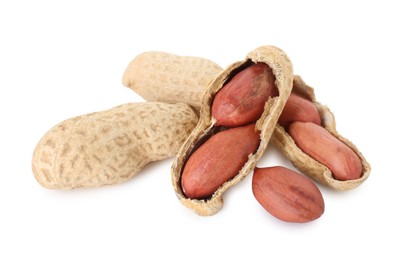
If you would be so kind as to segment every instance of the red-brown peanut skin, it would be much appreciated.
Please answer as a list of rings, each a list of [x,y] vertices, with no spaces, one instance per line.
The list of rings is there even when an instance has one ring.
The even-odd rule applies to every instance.
[[[215,125],[229,126],[232,127],[244,125],[251,123],[259,119],[264,109],[265,103],[271,95],[274,96],[278,94],[278,91],[275,85],[275,78],[269,66],[264,63],[256,63],[241,71],[234,76],[215,96],[212,107],[212,115],[216,120]]]
[[[281,220],[289,222],[302,223],[313,221],[321,216],[324,212],[324,201],[321,193],[317,186],[306,177],[286,168],[277,166],[279,167],[259,168],[255,168],[252,181],[252,188],[254,196],[261,205],[266,210],[272,215]]]
[[[304,122],[311,122],[318,125],[321,125],[321,120],[317,109],[315,105],[310,101],[304,98],[293,93],[291,93],[281,114],[278,121],[279,125],[287,129],[289,125],[293,122],[297,121]]]
[[[336,138],[321,126],[307,122],[295,122],[290,125],[288,132],[298,147],[305,153],[331,170],[334,178],[341,181],[352,180],[360,178],[362,174],[362,166],[360,158],[356,154],[356,153],[343,143]]]
[[[261,131],[256,131],[254,123],[246,126],[233,128],[219,132],[211,137],[194,152],[187,161],[181,177],[181,182],[184,194],[191,199],[204,199],[210,197],[221,185],[235,176],[247,161],[249,154],[254,153],[258,148],[260,139],[259,135]]]

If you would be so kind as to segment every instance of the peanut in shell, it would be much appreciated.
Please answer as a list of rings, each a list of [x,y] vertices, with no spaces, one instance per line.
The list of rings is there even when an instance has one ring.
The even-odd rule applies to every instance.
[[[362,164],[362,177],[356,180],[342,181],[334,179],[330,170],[301,151],[295,144],[293,140],[279,124],[276,126],[271,139],[271,143],[279,148],[292,163],[302,172],[311,178],[335,190],[349,190],[357,187],[367,179],[370,173],[371,169],[370,165],[356,146],[349,140],[341,136],[336,130],[336,124],[334,116],[327,106],[323,105],[317,101],[314,93],[314,89],[306,84],[300,76],[294,76],[292,93],[298,96],[306,98],[316,106],[321,119],[321,125],[334,136],[347,145],[360,157]],[[170,77],[172,82],[196,82],[196,84],[174,84],[170,88],[178,88],[177,92],[184,92],[188,93],[189,89],[193,89],[195,97],[185,102],[192,103],[196,109],[200,108],[199,96],[201,99],[206,89],[206,84],[199,85],[194,79],[192,75],[210,75],[222,72],[221,68],[213,62],[208,61],[200,62],[201,58],[191,57],[184,57],[166,53],[158,53],[158,56],[152,53],[145,56],[146,61],[143,61],[138,64],[154,64],[161,63],[166,65],[163,72],[154,70],[163,68],[149,69],[152,73],[144,73],[143,66],[129,66],[130,70],[126,71],[126,77],[137,77],[140,82],[145,82],[152,92],[158,93],[162,87],[162,83],[153,76],[163,74],[163,78]],[[176,96],[170,95],[173,102],[181,102],[186,98],[183,96]],[[150,97],[149,101],[156,101],[165,96],[158,94]],[[208,66],[197,66],[195,65],[208,63]],[[167,72],[176,70],[175,71],[179,72],[175,74]],[[165,62],[172,59],[175,62]],[[209,77],[206,80],[208,83],[211,79]],[[291,122],[284,122],[285,126]],[[138,93],[137,88],[132,89]],[[156,83],[151,84],[149,80]],[[134,75],[129,75],[134,72]],[[138,63],[136,58],[136,64]],[[195,93],[200,92],[200,94]]]
[[[175,159],[171,169],[172,183],[176,194],[181,203],[190,208],[196,213],[200,215],[206,216],[215,214],[222,208],[223,202],[222,194],[228,189],[243,180],[253,169],[263,154],[272,135],[272,133],[281,112],[291,91],[292,86],[293,74],[292,64],[286,54],[278,48],[273,46],[262,46],[250,52],[247,56],[245,60],[233,63],[221,73],[214,78],[209,85],[203,98],[200,113],[200,118],[198,124],[181,148]],[[222,184],[208,199],[189,199],[183,192],[181,182],[182,171],[186,162],[191,155],[201,144],[205,138],[212,133],[216,121],[211,112],[212,103],[215,96],[228,80],[240,71],[248,66],[260,62],[266,63],[271,68],[276,80],[275,84],[279,91],[279,95],[275,97],[270,97],[265,104],[263,112],[261,116],[255,123],[255,127],[260,133],[260,141],[258,149],[253,153],[248,156],[248,159],[236,176]],[[231,164],[234,162],[224,162]]]
[[[206,88],[208,84],[216,75],[222,71],[222,68],[214,62],[204,58],[187,56],[181,56],[169,53],[154,51],[149,51],[138,55],[130,62],[125,71],[122,80],[123,84],[134,91],[147,101],[154,101],[172,103],[186,103],[198,109],[199,108]]]
[[[292,138],[282,126],[278,125],[276,126],[271,140],[271,143],[280,149],[284,155],[288,158],[297,169],[311,178],[335,190],[348,190],[356,188],[366,180],[369,176],[371,169],[370,165],[356,146],[349,140],[339,134],[336,129],[336,122],[333,114],[328,107],[317,101],[314,93],[314,89],[305,83],[300,76],[295,76],[294,79],[292,92],[308,99],[317,107],[321,120],[321,126],[336,138],[350,148],[360,158],[362,166],[362,173],[360,179],[341,181],[334,178],[330,169],[321,163],[317,161],[305,153],[297,146]]]
[[[65,120],[50,129],[41,139],[35,148],[32,160],[32,170],[37,181],[43,186],[50,189],[69,189],[87,187],[96,187],[121,183],[137,175],[147,163],[167,158],[175,155],[198,121],[198,117],[191,107],[183,103],[175,104],[170,104],[158,102],[141,102],[124,104],[114,108],[103,111],[87,114]]]

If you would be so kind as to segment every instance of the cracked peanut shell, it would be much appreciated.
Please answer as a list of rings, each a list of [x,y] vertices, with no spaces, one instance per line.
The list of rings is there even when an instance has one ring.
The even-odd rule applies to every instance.
[[[321,120],[321,126],[336,138],[350,148],[360,159],[362,166],[362,171],[361,178],[353,180],[341,181],[334,178],[331,170],[302,151],[295,143],[291,136],[286,132],[284,128],[279,125],[275,127],[274,133],[271,139],[271,143],[280,149],[287,158],[291,161],[293,165],[303,173],[315,180],[327,186],[336,190],[348,190],[356,188],[366,180],[370,173],[371,169],[370,165],[362,154],[352,142],[339,134],[336,129],[336,122],[333,114],[327,106],[323,105],[317,101],[314,93],[314,89],[306,84],[301,78],[300,76],[295,76],[294,79],[292,92],[301,96],[311,101],[316,107],[319,113]]]
[[[338,190],[349,190],[357,187],[367,179],[370,173],[371,168],[369,164],[355,145],[351,142],[338,134],[336,130],[334,116],[327,106],[323,105],[316,101],[313,88],[307,86],[299,76],[295,76],[294,81],[293,92],[301,96],[306,98],[316,105],[321,117],[323,121],[322,125],[332,134],[347,145],[359,156],[362,162],[363,173],[360,179],[349,181],[338,181],[333,178],[330,170],[305,154],[295,145],[293,141],[284,129],[278,125],[275,130],[270,142],[282,150],[286,157],[290,159],[295,166],[304,173],[313,179],[331,188]],[[146,56],[147,61],[143,61],[139,64],[155,64],[163,63],[167,65],[162,73],[164,77],[171,76],[171,82],[177,82],[193,80],[192,75],[196,75],[200,73],[206,75],[221,71],[221,68],[214,63],[206,60],[210,66],[194,66],[199,63],[200,58],[192,57],[183,57],[165,53],[154,55],[151,53]],[[133,72],[140,77],[136,80],[145,81],[151,80],[142,74],[143,68],[139,66],[133,66]],[[198,85],[192,84],[193,91],[201,92],[201,94],[194,94],[198,97],[202,97],[207,85]],[[187,91],[190,86],[186,84],[182,84],[171,87],[177,87],[180,92]],[[151,91],[160,89],[160,81],[155,81],[156,84],[149,84]],[[200,106],[199,100],[194,99],[193,103],[198,109]],[[180,73],[177,74],[166,73],[174,69]],[[151,73],[146,75],[161,74],[150,69]],[[167,57],[175,62],[166,63]],[[174,101],[179,101],[178,97],[174,96]],[[151,101],[157,100],[152,97]],[[160,98],[159,95],[154,98]],[[154,62],[148,61],[150,59]]]
[[[273,46],[263,46],[254,50],[248,54],[245,60],[237,62],[231,65],[213,79],[209,85],[203,98],[200,113],[200,118],[198,124],[181,148],[175,159],[171,169],[172,183],[176,194],[181,203],[190,208],[200,215],[206,216],[215,214],[222,208],[223,202],[222,194],[229,188],[235,185],[244,179],[253,169],[263,154],[272,135],[273,130],[281,113],[292,88],[293,74],[292,64],[286,54],[278,48]],[[248,160],[240,170],[236,176],[222,184],[208,199],[189,199],[183,192],[181,182],[181,177],[184,166],[191,154],[208,138],[217,131],[214,125],[216,121],[212,115],[211,110],[212,103],[216,94],[225,84],[229,79],[243,69],[254,63],[260,62],[266,63],[271,68],[276,80],[275,84],[279,91],[279,95],[275,97],[270,97],[265,104],[264,111],[255,124],[256,129],[260,131],[260,143],[258,149],[253,153],[249,155]]]

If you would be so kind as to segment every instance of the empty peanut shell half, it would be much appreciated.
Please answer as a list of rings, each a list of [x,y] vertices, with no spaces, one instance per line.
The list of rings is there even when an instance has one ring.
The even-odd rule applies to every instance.
[[[360,159],[362,167],[361,177],[356,179],[343,181],[335,179],[331,170],[305,153],[297,146],[295,142],[285,129],[279,125],[276,126],[273,135],[271,139],[271,143],[278,147],[292,163],[297,168],[303,173],[323,184],[336,190],[349,190],[357,187],[367,179],[370,173],[371,167],[357,147],[350,141],[339,134],[336,129],[336,124],[334,116],[327,106],[320,104],[316,99],[313,88],[307,85],[299,76],[295,76],[294,79],[292,92],[311,101],[316,107],[320,116],[321,122],[321,126],[336,138],[351,149]]]
[[[175,159],[171,169],[172,181],[176,195],[181,202],[186,206],[194,210],[197,214],[206,216],[215,214],[222,208],[223,202],[222,195],[227,189],[243,180],[253,169],[263,154],[272,135],[274,128],[286,102],[291,92],[293,77],[292,65],[286,54],[278,48],[273,46],[263,46],[254,50],[248,54],[245,60],[237,62],[231,65],[218,75],[211,81],[203,98],[200,113],[200,118],[198,124],[179,151]],[[254,152],[249,154],[242,166],[235,176],[227,180],[215,190],[213,194],[204,198],[193,199],[186,196],[182,186],[182,174],[186,164],[191,155],[209,139],[217,133],[229,129],[236,129],[244,126],[233,128],[216,125],[216,120],[212,113],[212,105],[217,93],[237,74],[252,65],[258,63],[264,63],[271,69],[275,80],[271,84],[277,87],[278,92],[277,96],[269,96],[265,103],[263,111],[259,118],[254,122],[255,130],[259,132],[260,141],[258,147]],[[224,163],[231,166],[234,162],[225,160]]]

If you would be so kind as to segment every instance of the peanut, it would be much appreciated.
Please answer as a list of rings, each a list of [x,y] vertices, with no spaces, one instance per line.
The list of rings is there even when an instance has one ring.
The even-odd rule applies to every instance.
[[[180,56],[168,53],[152,51],[140,54],[131,61],[125,71],[122,80],[123,84],[133,90],[147,101],[157,101],[171,103],[186,103],[196,108],[200,107],[204,92],[208,84],[222,69],[219,65],[207,59],[195,57]]]
[[[288,99],[280,117],[278,121],[279,125],[280,125],[286,129],[291,123],[296,121],[305,122],[312,122],[315,124],[320,125],[321,123],[320,117],[317,109],[314,104],[310,101],[304,98],[293,93],[292,92]]]
[[[67,189],[83,187],[94,187],[119,183],[127,180],[139,173],[142,168],[149,162],[163,159],[175,155],[178,150],[197,122],[197,116],[191,107],[185,104],[170,104],[155,102],[145,103],[129,103],[107,110],[80,116],[66,120],[52,128],[44,135],[35,148],[32,160],[32,169],[35,177],[40,184],[47,188],[54,189]]]
[[[184,205],[191,208],[199,215],[212,215],[219,211],[223,204],[222,194],[229,188],[242,180],[249,174],[264,152],[278,118],[283,109],[292,87],[292,67],[289,59],[283,51],[273,46],[262,46],[250,52],[245,60],[232,64],[210,82],[202,101],[199,123],[183,145],[176,157],[172,167],[172,182],[177,196]],[[222,113],[224,108],[220,106],[214,108],[214,99],[220,103],[230,103],[232,108],[226,114],[236,115],[237,120],[233,123],[231,128],[217,125],[221,118],[217,118],[216,111]],[[275,86],[274,92],[278,93],[278,97],[272,97],[272,86]],[[225,88],[229,88],[224,96],[220,96],[220,92]],[[239,124],[246,124],[254,119],[251,125],[235,127]],[[243,110],[241,115],[238,107],[241,103]],[[254,107],[254,116],[245,114],[251,114],[252,106]],[[238,122],[239,117],[243,117],[244,121]],[[255,104],[244,104],[247,100]],[[234,100],[233,93],[238,99]],[[237,83],[226,84],[233,81]],[[241,89],[243,93],[237,94]]]
[[[322,127],[309,122],[293,122],[290,126],[288,131],[298,147],[311,157],[326,166],[330,169],[335,179],[342,181],[352,180],[360,178],[362,174],[362,165],[359,157],[347,146],[341,142]]]
[[[187,161],[181,179],[183,190],[187,197],[193,199],[202,199],[210,197],[221,185],[238,174],[238,173],[248,159],[249,154],[253,154],[257,149],[260,141],[259,132],[255,128],[255,124],[228,129],[220,132],[214,135],[195,151]]]
[[[307,178],[293,171],[283,167],[271,167],[267,168],[255,168],[252,181],[252,190],[255,197],[265,210],[274,216],[281,220],[289,222],[295,222],[302,223],[312,221],[320,217],[324,212],[324,201],[321,193],[317,186]]]
[[[214,99],[212,109],[212,115],[216,120],[215,125],[231,126],[232,127],[239,126],[251,123],[257,120],[262,114],[265,103],[268,99],[269,96],[276,96],[278,91],[275,85],[275,78],[269,66],[264,63],[257,63],[239,72],[217,93]]]
[[[186,102],[199,109],[202,103],[204,111],[212,108],[207,104],[213,101],[209,98],[202,101],[206,88],[205,84],[198,86],[200,83],[195,81],[196,78],[205,78],[199,75],[220,74],[221,68],[214,63],[207,60],[203,61],[199,58],[191,57],[183,57],[165,53],[152,52],[139,55],[129,66],[123,78],[123,83],[142,95],[141,92],[151,92],[152,94],[146,97],[149,101],[166,100],[172,102]],[[302,97],[316,107],[320,118],[321,125],[354,151],[360,159],[362,164],[362,177],[355,180],[343,182],[333,178],[330,170],[326,167],[308,156],[294,144],[293,140],[287,132],[288,126],[292,121],[310,121],[317,124],[317,117],[313,116],[309,117],[303,117],[304,115],[297,110],[293,113],[300,113],[300,118],[290,119],[293,114],[285,111],[282,112],[279,122],[284,128],[276,126],[271,139],[272,144],[278,147],[293,164],[302,172],[314,179],[336,190],[347,190],[355,188],[364,182],[369,176],[371,168],[369,164],[355,145],[350,141],[339,135],[336,130],[336,124],[334,116],[327,106],[320,104],[316,99],[313,88],[307,85],[297,74],[293,79],[293,83],[292,96],[295,95]],[[231,74],[223,78],[216,77],[213,81],[218,81],[218,85],[227,81]],[[314,108],[306,108],[305,104],[303,111],[314,111],[310,113],[316,115]],[[289,98],[285,110],[289,110],[290,103],[293,98]],[[178,195],[183,203],[186,203],[181,195]],[[182,193],[181,189],[177,189],[177,194]],[[209,124],[209,120],[206,120],[205,125]],[[227,68],[226,71],[231,71],[231,68]],[[233,70],[238,67],[233,65]],[[167,83],[171,87],[165,87]],[[211,79],[207,77],[208,83]],[[209,86],[215,85],[211,82]],[[170,90],[162,92],[163,89]],[[188,93],[186,96],[181,93]],[[209,114],[207,110],[203,112]],[[287,122],[284,117],[288,118]],[[140,92],[137,88],[141,88]]]

